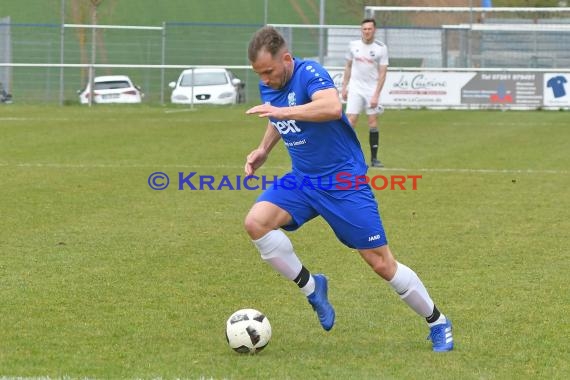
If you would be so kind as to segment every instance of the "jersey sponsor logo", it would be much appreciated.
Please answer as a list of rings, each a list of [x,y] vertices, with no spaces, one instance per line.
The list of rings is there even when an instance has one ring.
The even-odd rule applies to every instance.
[[[374,241],[381,239],[381,235],[380,234],[376,234],[378,235],[369,236],[368,240],[369,242]]]
[[[288,105],[291,106],[295,106],[296,104],[296,94],[294,92],[290,92],[287,97],[288,101]]]
[[[297,133],[301,132],[301,129],[296,125],[296,121],[294,120],[282,120],[284,121],[271,122],[272,124],[278,131],[281,135],[286,135],[290,133]]]
[[[355,57],[355,59],[356,61],[370,64],[370,63],[374,63],[374,60],[370,58],[364,57],[357,56],[359,57]]]

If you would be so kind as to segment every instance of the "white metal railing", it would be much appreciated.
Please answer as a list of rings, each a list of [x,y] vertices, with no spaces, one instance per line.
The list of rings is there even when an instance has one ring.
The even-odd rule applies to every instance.
[[[61,25],[60,48],[60,63],[64,65],[65,29],[91,29],[92,38],[91,49],[91,60],[90,65],[85,66],[89,68],[89,87],[93,92],[93,81],[94,77],[93,70],[95,62],[97,44],[95,30],[101,29],[102,30],[110,29],[121,30],[141,30],[160,31],[162,35],[162,57],[161,63],[165,64],[165,41],[166,37],[165,32],[165,24],[159,27],[155,26],[114,25],[90,24],[72,24],[64,23]],[[60,72],[60,104],[63,104],[64,74],[62,65]],[[161,74],[161,86],[164,86],[164,71]],[[93,98],[93,94],[90,94],[89,99],[89,103],[90,107]],[[161,98],[161,102],[165,101]]]
[[[570,7],[546,7],[542,8],[528,7],[421,7],[389,6],[365,6],[365,16],[373,16],[378,11],[387,12],[385,11],[406,12],[452,12],[461,13],[474,12],[497,13],[503,12],[508,13],[531,13],[542,12],[549,13],[570,12]]]

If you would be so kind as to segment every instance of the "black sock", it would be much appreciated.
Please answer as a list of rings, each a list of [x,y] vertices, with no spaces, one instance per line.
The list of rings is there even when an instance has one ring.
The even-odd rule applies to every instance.
[[[379,132],[375,127],[374,129],[370,129],[369,135],[369,139],[371,151],[371,156],[372,160],[377,159],[377,155],[379,142]]]
[[[302,268],[300,272],[297,277],[293,280],[298,286],[299,288],[303,288],[308,282],[310,278],[310,273],[303,265]]]
[[[441,315],[440,311],[439,311],[435,305],[434,306],[434,307],[432,315],[426,318],[427,323],[433,323],[437,321]]]

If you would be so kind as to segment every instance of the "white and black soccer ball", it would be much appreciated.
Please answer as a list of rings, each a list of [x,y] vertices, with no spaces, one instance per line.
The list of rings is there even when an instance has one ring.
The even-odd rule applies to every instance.
[[[254,354],[260,351],[267,346],[271,338],[272,332],[271,326],[269,321],[265,315],[259,311],[254,309],[242,309],[233,313],[228,319],[226,325],[226,336],[229,346],[238,353],[245,353]]]

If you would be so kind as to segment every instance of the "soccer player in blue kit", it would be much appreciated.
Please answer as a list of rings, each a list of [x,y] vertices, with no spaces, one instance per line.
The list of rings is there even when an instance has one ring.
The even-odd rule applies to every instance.
[[[424,285],[415,272],[395,259],[388,246],[376,200],[369,185],[347,186],[344,182],[339,186],[339,172],[347,179],[366,175],[367,167],[362,150],[355,133],[342,109],[337,90],[327,71],[318,62],[301,60],[292,56],[282,35],[272,26],[264,26],[253,35],[248,48],[248,56],[253,69],[260,78],[261,104],[246,110],[247,114],[269,119],[260,145],[247,156],[244,173],[251,176],[264,163],[275,144],[282,139],[292,159],[292,171],[287,175],[296,185],[268,187],[258,198],[245,218],[245,228],[264,261],[285,277],[295,282],[316,312],[321,325],[327,332],[335,324],[335,312],[328,300],[328,280],[323,274],[312,274],[301,262],[294,250],[291,241],[282,230],[291,231],[300,228],[303,224],[320,215],[331,227],[339,240],[348,247],[356,249],[367,264],[392,287],[402,300],[427,321],[433,350],[439,352],[453,350],[452,324],[435,306]],[[302,186],[307,179],[327,186]],[[329,178],[321,183],[320,178]]]

